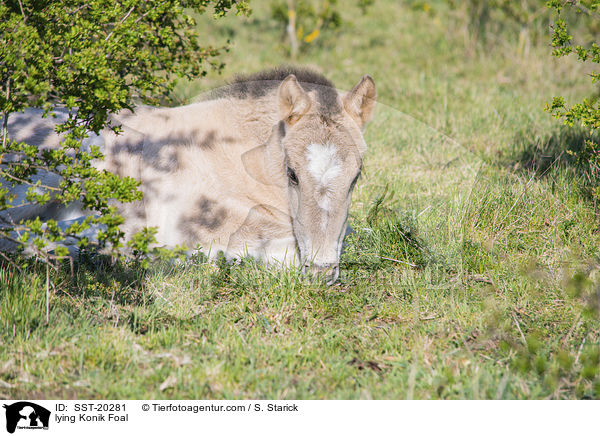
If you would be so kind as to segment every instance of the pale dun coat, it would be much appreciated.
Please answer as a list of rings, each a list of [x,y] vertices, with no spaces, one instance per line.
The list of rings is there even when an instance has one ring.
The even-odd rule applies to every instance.
[[[249,255],[263,262],[302,266],[312,272],[325,275],[331,283],[338,278],[340,257],[352,191],[362,165],[362,156],[367,148],[361,132],[372,116],[376,94],[374,81],[367,75],[347,94],[340,93],[321,75],[305,69],[281,68],[241,78],[212,94],[207,100],[186,106],[171,108],[141,107],[113,118],[124,127],[121,136],[106,132],[102,134],[105,160],[97,165],[118,174],[141,179],[142,201],[121,206],[126,235],[150,226],[158,226],[158,245],[199,247],[212,258],[222,251],[228,259]],[[9,131],[14,139],[19,139],[19,131]]]

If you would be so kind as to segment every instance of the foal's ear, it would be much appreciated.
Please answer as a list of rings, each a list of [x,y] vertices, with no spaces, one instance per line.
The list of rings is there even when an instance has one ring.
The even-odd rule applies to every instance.
[[[352,116],[362,129],[372,117],[375,105],[376,93],[375,85],[373,80],[369,75],[365,75],[358,84],[353,87],[351,91],[344,95],[343,100],[344,107],[348,113]]]
[[[281,119],[285,121],[288,125],[293,125],[308,111],[311,105],[311,101],[308,95],[299,84],[295,76],[291,73],[280,85],[278,91],[279,108]]]

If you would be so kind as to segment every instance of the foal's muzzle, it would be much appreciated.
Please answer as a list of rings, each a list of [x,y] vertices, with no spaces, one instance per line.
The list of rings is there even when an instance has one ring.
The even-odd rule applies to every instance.
[[[325,280],[327,285],[329,286],[333,284],[338,280],[339,276],[339,261],[334,263],[330,263],[322,264],[313,263],[309,265],[304,268],[304,272],[309,274],[310,277],[316,280]]]

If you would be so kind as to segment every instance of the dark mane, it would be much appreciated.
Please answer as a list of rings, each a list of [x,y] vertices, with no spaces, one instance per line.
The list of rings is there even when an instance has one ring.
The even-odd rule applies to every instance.
[[[330,113],[334,113],[340,110],[337,100],[337,92],[333,83],[320,73],[308,68],[293,66],[282,66],[248,75],[241,74],[235,76],[234,80],[223,87],[217,89],[210,94],[209,99],[224,98],[231,97],[241,99],[258,98],[266,95],[278,87],[281,82],[290,74],[294,74],[306,92],[316,90],[322,112]]]

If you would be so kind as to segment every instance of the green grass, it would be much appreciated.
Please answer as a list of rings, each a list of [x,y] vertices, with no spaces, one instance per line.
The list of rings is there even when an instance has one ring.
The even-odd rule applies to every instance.
[[[352,7],[342,12],[353,25],[319,39],[297,61],[317,67],[343,89],[349,89],[366,73],[374,76],[381,104],[365,135],[369,146],[349,217],[355,232],[348,239],[340,283],[331,287],[309,281],[292,271],[276,271],[245,261],[242,265],[206,264],[200,257],[179,265],[159,265],[147,272],[93,258],[77,264],[72,278],[68,266],[51,275],[49,322],[46,326],[45,268],[30,264],[22,274],[4,263],[0,272],[0,396],[18,398],[417,398],[600,398],[598,294],[599,285],[600,231],[597,206],[585,194],[585,175],[562,151],[581,143],[581,134],[563,128],[542,109],[554,94],[573,101],[593,92],[582,67],[570,59],[552,59],[546,40],[532,46],[528,54],[516,53],[516,42],[509,39],[475,50],[465,46],[461,22],[442,8],[433,17],[393,1],[379,0],[365,17]],[[266,2],[255,2],[255,13],[248,19],[231,17],[215,22],[203,16],[198,27],[205,40],[219,45],[232,38],[224,75],[211,74],[201,82],[180,84],[176,92],[183,102],[241,72],[251,72],[287,61],[280,29],[270,19]]]

